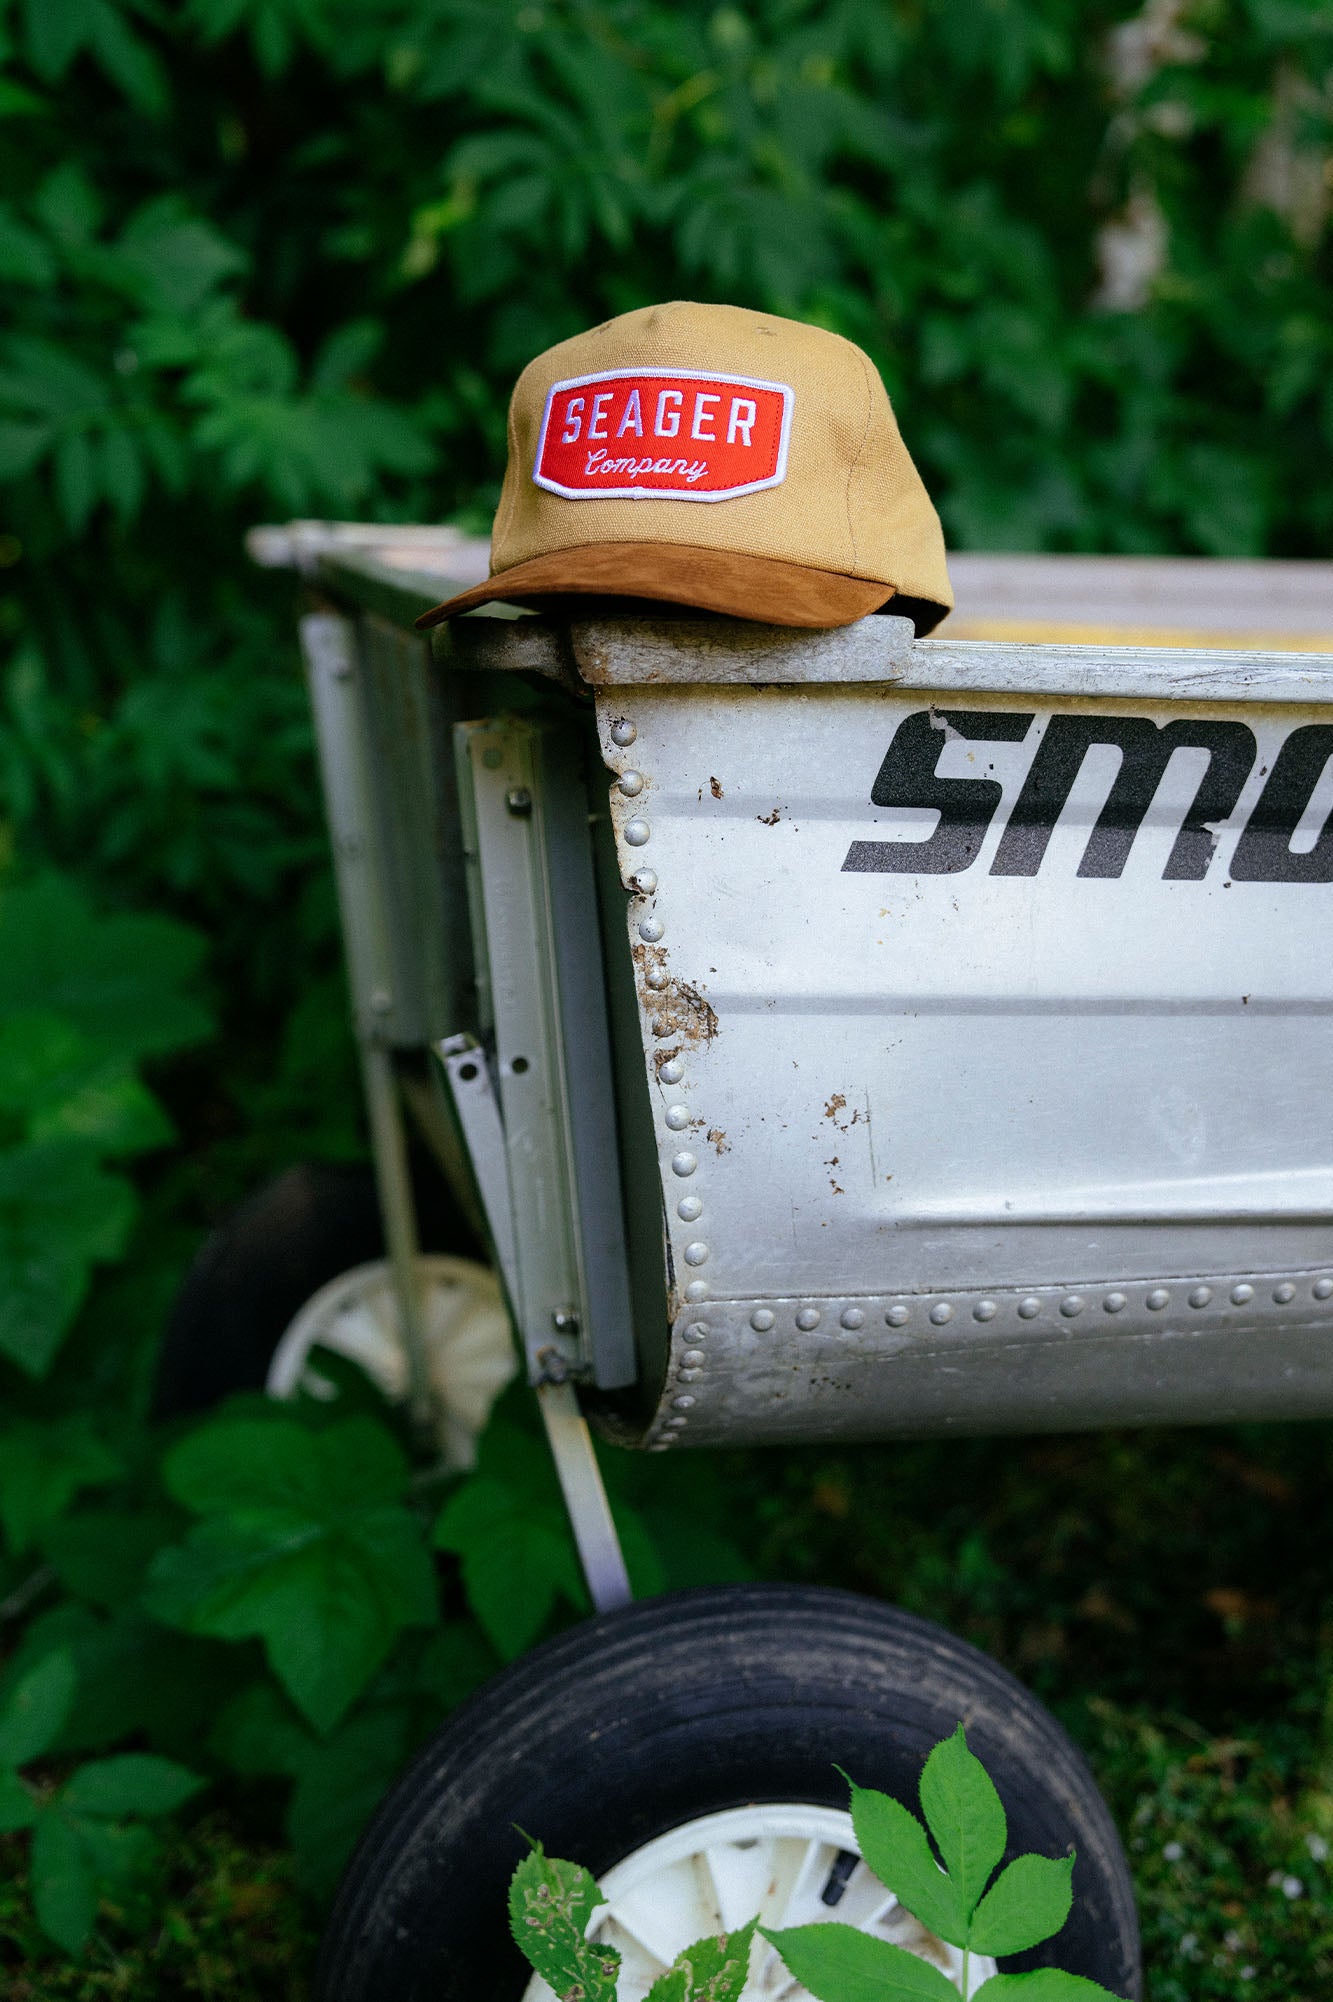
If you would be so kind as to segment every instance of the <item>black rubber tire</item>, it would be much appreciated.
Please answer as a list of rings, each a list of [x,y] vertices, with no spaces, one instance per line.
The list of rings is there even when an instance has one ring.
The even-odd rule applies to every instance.
[[[369,1167],[306,1163],[293,1166],[262,1187],[205,1240],[178,1294],[163,1338],[154,1385],[153,1413],[162,1419],[206,1411],[237,1391],[263,1390],[273,1352],[297,1311],[323,1286],[348,1269],[384,1256],[384,1237],[373,1174]],[[438,1180],[429,1192],[417,1191],[424,1249],[475,1258],[483,1254],[455,1202]]]
[[[1121,1997],[1141,1997],[1138,1927],[1130,1878],[1119,1838],[1082,1755],[1038,1701],[993,1661],[927,1621],[850,1593],[802,1587],[740,1586],[673,1594],[568,1630],[508,1669],[461,1708],[404,1774],[365,1833],[335,1901],[316,1972],[315,2002],[519,2002],[530,1972],[507,1937],[506,1884],[526,1848],[518,1827],[599,1875],[652,1838],[698,1815],[750,1801],[779,1800],[846,1806],[846,1790],[833,1764],[917,1807],[920,1768],[929,1749],[962,1719],[1008,1810],[1011,1852],[1076,1853],[1074,1913],[1060,1936],[1005,1967],[1055,1965],[1100,1981]]]

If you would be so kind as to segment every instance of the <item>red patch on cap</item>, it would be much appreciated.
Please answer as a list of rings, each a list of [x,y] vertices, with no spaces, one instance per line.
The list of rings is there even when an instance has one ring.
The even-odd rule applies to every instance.
[[[791,387],[755,379],[687,370],[619,370],[555,383],[548,395],[533,473],[536,484],[569,499],[656,496],[717,501],[777,485],[785,478],[793,395]]]

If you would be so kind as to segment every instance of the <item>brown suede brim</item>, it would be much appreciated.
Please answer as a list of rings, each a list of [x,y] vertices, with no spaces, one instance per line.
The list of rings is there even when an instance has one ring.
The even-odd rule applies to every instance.
[[[558,596],[589,595],[654,599],[765,623],[806,628],[829,628],[847,625],[877,610],[894,596],[893,586],[758,556],[686,545],[640,542],[592,544],[547,554],[511,567],[417,618],[417,628],[426,628],[491,601],[528,603]]]

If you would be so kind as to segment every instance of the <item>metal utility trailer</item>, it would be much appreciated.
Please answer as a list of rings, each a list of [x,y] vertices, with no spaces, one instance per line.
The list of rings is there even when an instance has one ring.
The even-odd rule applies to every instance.
[[[596,1607],[623,1605],[629,1590],[586,1429],[656,1452],[739,1444],[1333,1414],[1333,1170],[1328,1141],[1333,975],[1325,924],[1333,857],[1333,568],[967,558],[958,566],[963,612],[932,641],[890,614],[819,634],[699,617],[471,617],[418,636],[414,616],[480,575],[479,550],[448,531],[297,524],[252,537],[253,555],[300,571],[310,598],[302,624],[384,1218],[414,1396],[423,1415],[431,1398],[404,1121],[413,1121],[462,1199],[478,1208],[550,1436]]]

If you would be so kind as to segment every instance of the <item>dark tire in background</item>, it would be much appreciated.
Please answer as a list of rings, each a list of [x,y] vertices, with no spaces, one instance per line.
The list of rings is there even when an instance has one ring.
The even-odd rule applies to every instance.
[[[384,1256],[384,1239],[373,1173],[367,1165],[296,1164],[263,1186],[206,1239],[182,1285],[165,1332],[154,1383],[154,1416],[168,1418],[206,1411],[238,1391],[264,1389],[272,1354],[295,1315],[318,1290],[347,1270]],[[438,1180],[418,1212],[430,1220],[423,1228],[423,1250],[479,1257],[476,1238]]]
[[[665,1832],[718,1810],[768,1801],[847,1805],[836,1764],[915,1808],[924,1756],[962,1720],[1009,1814],[1010,1852],[1076,1853],[1073,1916],[1054,1942],[1002,1964],[1008,1969],[1051,1964],[1102,1982],[1120,1997],[1141,1996],[1138,1928],[1130,1878],[1118,1835],[1083,1757],[1049,1713],[999,1665],[927,1621],[849,1593],[812,1588],[750,1585],[666,1596],[589,1622],[553,1639],[500,1675],[459,1710],[404,1774],[363,1837],[334,1905],[316,1974],[316,2002],[520,2002],[530,1973],[507,1936],[506,1885],[527,1847],[519,1828],[599,1876]]]

